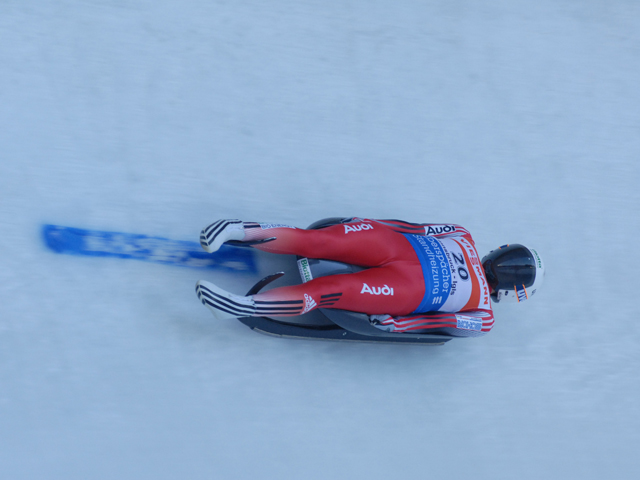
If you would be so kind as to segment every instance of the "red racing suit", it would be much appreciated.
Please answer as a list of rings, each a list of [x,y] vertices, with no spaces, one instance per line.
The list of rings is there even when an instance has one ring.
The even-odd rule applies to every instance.
[[[257,315],[278,316],[303,314],[315,308],[335,308],[366,313],[377,328],[393,332],[442,333],[458,336],[480,336],[491,330],[494,322],[487,280],[470,233],[459,225],[449,224],[416,224],[395,220],[378,220],[354,218],[347,222],[316,230],[306,230],[279,224],[244,222],[245,242],[276,237],[272,241],[254,246],[258,249],[275,253],[338,261],[367,268],[357,273],[334,275],[313,279],[299,285],[276,288],[253,296]]]

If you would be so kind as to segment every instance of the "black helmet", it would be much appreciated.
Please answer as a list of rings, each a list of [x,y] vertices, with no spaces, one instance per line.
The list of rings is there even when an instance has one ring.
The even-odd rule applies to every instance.
[[[536,292],[542,283],[544,275],[544,265],[537,251],[519,244],[508,244],[493,250],[481,260],[489,284],[493,291],[490,295],[495,302],[506,301],[520,302],[527,299]]]

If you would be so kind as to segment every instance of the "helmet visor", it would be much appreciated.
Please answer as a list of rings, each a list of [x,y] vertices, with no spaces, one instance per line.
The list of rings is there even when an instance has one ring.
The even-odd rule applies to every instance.
[[[528,248],[518,244],[511,244],[500,248],[489,253],[483,260],[483,265],[489,284],[494,291],[512,289],[516,286],[530,287],[534,283],[536,274],[536,267],[535,260]]]

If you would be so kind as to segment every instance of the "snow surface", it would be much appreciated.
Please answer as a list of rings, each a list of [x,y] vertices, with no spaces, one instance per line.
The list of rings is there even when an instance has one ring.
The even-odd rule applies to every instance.
[[[640,175],[640,3],[630,0],[442,1],[133,0],[3,0],[0,5],[0,477],[4,479],[108,479],[401,478],[635,479],[640,469],[640,364],[638,298]],[[437,348],[285,340],[258,335],[236,321],[217,323],[195,297],[194,282],[203,277],[240,293],[248,287],[245,279],[133,261],[65,256],[47,251],[38,233],[43,222],[197,241],[200,229],[214,219],[226,217],[306,225],[317,219],[337,215],[460,223],[473,233],[481,254],[502,243],[521,242],[538,248],[547,264],[546,284],[537,298],[523,305],[498,305],[494,330],[484,338],[456,340]]]

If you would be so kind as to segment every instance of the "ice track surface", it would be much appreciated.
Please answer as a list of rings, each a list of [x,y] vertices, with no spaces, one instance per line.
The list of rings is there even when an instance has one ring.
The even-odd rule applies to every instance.
[[[640,323],[637,316],[640,158],[640,9],[634,1],[532,2],[349,1],[336,5],[312,1],[49,1],[5,1],[0,4],[0,473],[2,479],[283,479],[423,479],[631,479],[639,472]],[[220,217],[305,225],[327,216],[352,216],[460,223],[473,233],[481,254],[510,241],[533,245],[544,257],[549,272],[540,295],[523,305],[497,306],[495,329],[484,338],[453,340],[441,348],[283,340],[256,334],[237,321],[216,322],[193,293],[197,279],[212,281],[241,294],[251,286],[246,276],[223,270],[185,268],[124,258],[56,254],[41,239],[44,224],[198,243],[200,229]]]

